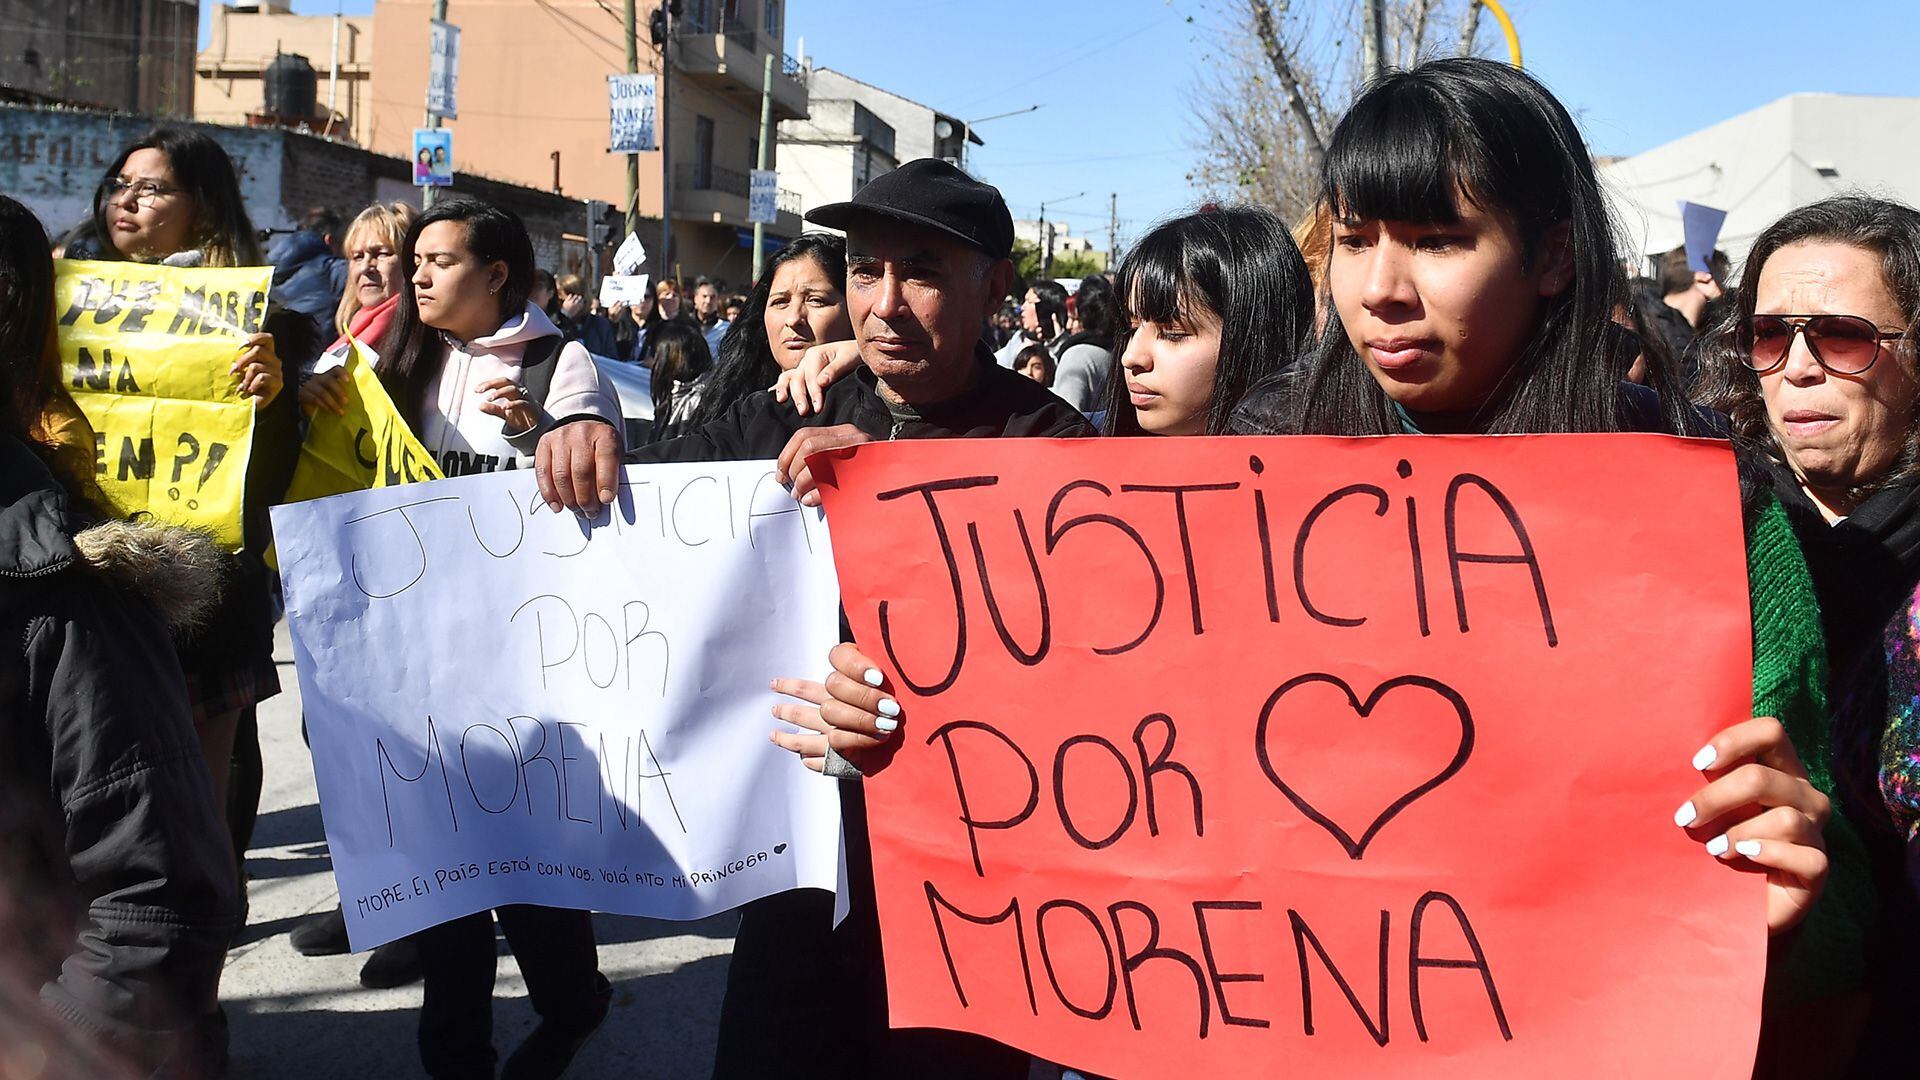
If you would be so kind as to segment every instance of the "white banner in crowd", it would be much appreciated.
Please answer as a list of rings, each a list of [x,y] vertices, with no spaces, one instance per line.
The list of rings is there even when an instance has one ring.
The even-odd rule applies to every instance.
[[[617,510],[590,520],[546,508],[527,469],[371,490],[273,509],[288,611],[326,832],[352,943],[358,951],[468,913],[514,902],[680,919],[698,919],[795,886],[835,890],[841,856],[838,788],[769,740],[772,677],[822,674],[838,632],[836,579],[821,511],[799,507],[774,478],[771,462],[627,467]]]
[[[599,302],[605,307],[619,302],[630,306],[646,298],[649,292],[650,276],[645,274],[634,275],[626,274],[608,274],[601,279]]]
[[[651,152],[655,150],[656,83],[653,74],[612,74],[607,76],[610,120],[610,152],[619,153]]]
[[[448,119],[457,119],[457,84],[459,61],[459,28],[440,20],[430,20],[431,40],[427,111],[430,115]]]

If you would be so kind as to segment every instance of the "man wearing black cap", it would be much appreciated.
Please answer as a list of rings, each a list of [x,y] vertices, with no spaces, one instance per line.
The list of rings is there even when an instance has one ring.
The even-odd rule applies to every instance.
[[[999,366],[979,338],[982,319],[996,308],[1011,283],[1012,222],[1000,193],[939,159],[918,159],[868,182],[851,201],[817,207],[807,220],[846,231],[848,273],[845,294],[864,368],[827,389],[822,409],[805,417],[767,393],[749,395],[728,415],[681,438],[634,449],[627,462],[780,459],[782,475],[809,504],[818,501],[803,462],[810,452],[855,442],[899,438],[1091,435],[1092,429],[1082,415],[1036,383]],[[552,507],[594,512],[613,499],[619,458],[617,435],[609,424],[585,421],[560,426],[540,440],[536,470],[541,493]]]
[[[1000,366],[980,339],[982,321],[1009,291],[1013,229],[999,192],[938,159],[920,159],[871,181],[849,202],[818,207],[807,219],[847,232],[847,305],[864,366],[828,389],[821,409],[805,418],[767,392],[746,397],[728,415],[681,438],[653,444],[626,455],[629,462],[779,459],[781,474],[804,503],[818,504],[804,461],[809,453],[863,441],[910,438],[1092,435],[1082,414],[1030,379]],[[731,961],[714,1068],[714,1077],[879,1077],[1025,1079],[1028,1055],[970,1034],[922,1029],[889,1030],[861,784],[846,780],[842,788],[850,914],[835,928],[830,895],[806,889],[745,905]],[[618,478],[617,434],[604,422],[582,421],[560,427],[542,439],[537,466],[540,490],[551,506],[593,511],[613,500]]]

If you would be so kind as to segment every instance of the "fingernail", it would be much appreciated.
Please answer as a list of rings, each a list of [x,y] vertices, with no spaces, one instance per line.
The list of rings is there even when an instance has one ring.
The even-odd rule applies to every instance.
[[[1717,759],[1717,752],[1713,744],[1708,744],[1694,755],[1691,762],[1693,769],[1700,771],[1704,771],[1712,766]]]
[[[867,668],[862,677],[865,682],[872,687],[878,687],[882,685],[883,679],[882,673],[876,668]]]
[[[878,704],[878,711],[883,717],[896,718],[900,715],[901,710],[899,704],[893,699],[883,697]]]
[[[557,514],[562,510],[562,505],[557,501],[549,501],[547,505],[551,511]]]
[[[1729,849],[1730,843],[1728,838],[1724,833],[1708,841],[1705,846],[1708,853],[1716,858],[1724,855]]]
[[[1675,825],[1684,828],[1691,825],[1697,817],[1697,811],[1692,801],[1687,801],[1674,814]]]
[[[1734,850],[1739,854],[1745,857],[1752,858],[1756,857],[1761,853],[1762,841],[1750,839],[1738,842],[1734,846]]]
[[[897,729],[899,722],[896,718],[885,716],[877,718],[875,726],[880,731],[884,733],[891,733]]]
[[[609,489],[601,489],[598,494],[603,505],[611,505],[614,501],[615,493]]]

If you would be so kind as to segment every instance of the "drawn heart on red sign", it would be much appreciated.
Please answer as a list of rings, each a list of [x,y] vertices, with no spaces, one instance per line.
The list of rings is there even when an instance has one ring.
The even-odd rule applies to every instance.
[[[1355,861],[1362,858],[1370,842],[1388,822],[1415,801],[1447,781],[1461,769],[1472,752],[1475,728],[1467,703],[1457,691],[1429,677],[1409,675],[1387,680],[1374,689],[1363,703],[1345,680],[1331,674],[1309,673],[1290,680],[1274,691],[1263,706],[1256,734],[1256,750],[1260,765],[1270,782],[1308,818],[1330,833]],[[1421,709],[1411,715],[1420,723],[1458,724],[1458,739],[1450,759],[1437,771],[1426,775],[1422,765],[1412,777],[1383,775],[1379,770],[1358,767],[1324,778],[1294,777],[1297,783],[1312,779],[1349,785],[1383,786],[1388,793],[1386,804],[1355,841],[1350,832],[1304,797],[1294,785],[1281,776],[1269,751],[1268,729],[1279,705],[1292,691],[1311,684],[1324,684],[1338,688],[1359,720],[1366,721],[1389,692],[1407,687],[1437,696],[1446,707]],[[1369,732],[1368,738],[1393,738],[1393,731]],[[1405,789],[1398,785],[1409,778],[1415,782]]]

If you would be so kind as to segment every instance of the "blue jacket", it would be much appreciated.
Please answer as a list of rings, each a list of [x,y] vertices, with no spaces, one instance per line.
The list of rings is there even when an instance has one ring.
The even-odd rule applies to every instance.
[[[272,297],[275,305],[308,318],[315,326],[314,340],[323,347],[338,337],[333,321],[347,282],[348,269],[346,260],[332,254],[322,237],[312,231],[300,231],[285,236],[274,245],[269,257],[275,268],[272,279]],[[283,363],[308,370],[317,356],[308,357],[281,357]]]

